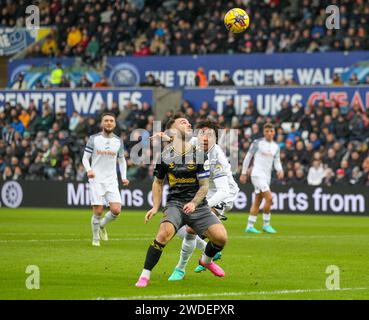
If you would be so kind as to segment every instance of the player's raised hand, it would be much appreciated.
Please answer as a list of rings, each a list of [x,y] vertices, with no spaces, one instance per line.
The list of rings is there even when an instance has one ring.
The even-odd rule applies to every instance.
[[[284,178],[284,172],[285,171],[281,170],[277,172],[277,178],[281,180]]]
[[[156,133],[148,139],[153,140],[157,137],[160,137],[163,141],[167,141],[165,142],[171,141],[171,138],[163,132],[160,132]]]
[[[122,179],[122,182],[123,186],[128,186],[130,181],[127,179]]]
[[[151,209],[146,213],[144,221],[146,225],[150,219],[151,220],[153,216],[157,213],[158,210],[154,208]]]
[[[245,184],[247,181],[247,175],[245,174],[241,174],[239,179],[241,184]]]
[[[183,208],[183,209],[185,213],[186,214],[190,214],[194,212],[196,208],[196,205],[192,202],[188,202],[190,203],[185,204]]]
[[[95,174],[93,170],[89,170],[87,173],[88,178],[93,179],[91,178],[95,178]]]

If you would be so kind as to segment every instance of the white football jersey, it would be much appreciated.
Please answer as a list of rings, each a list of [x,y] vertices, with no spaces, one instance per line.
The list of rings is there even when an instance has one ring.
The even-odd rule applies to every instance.
[[[252,158],[254,159],[253,164],[253,168],[250,176],[264,178],[270,180],[273,168],[278,171],[282,170],[282,167],[280,159],[280,149],[277,143],[273,141],[268,142],[265,138],[261,138],[256,140],[252,143],[246,156],[243,163],[242,174],[246,174],[246,172],[250,164]]]
[[[117,158],[124,157],[124,149],[122,140],[118,136],[114,135],[111,138],[105,137],[101,131],[100,133],[90,136],[84,151],[91,154],[91,169],[94,171],[95,175],[94,181],[101,183],[118,183],[117,174]]]
[[[210,165],[209,190],[206,198],[209,199],[217,192],[216,186],[213,180],[219,177],[225,176],[228,178],[228,182],[230,190],[230,194],[224,202],[233,201],[239,192],[239,188],[232,175],[231,166],[222,149],[219,145],[215,144],[208,152],[208,158]],[[198,144],[198,139],[194,137],[190,141],[191,144],[196,145]]]

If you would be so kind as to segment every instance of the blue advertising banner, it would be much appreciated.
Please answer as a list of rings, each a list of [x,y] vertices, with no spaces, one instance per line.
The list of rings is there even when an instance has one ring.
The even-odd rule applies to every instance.
[[[64,107],[67,111],[68,115],[70,115],[75,111],[84,115],[94,114],[101,109],[101,106],[104,102],[109,108],[115,100],[118,104],[121,111],[129,101],[141,107],[143,102],[148,102],[151,106],[153,102],[153,95],[151,89],[140,89],[129,88],[125,89],[114,89],[66,90],[0,90],[0,109],[3,108],[6,102],[10,102],[12,104],[21,103],[22,106],[28,106],[28,105],[32,99],[41,111],[42,103],[48,101],[50,106],[56,111]]]
[[[241,114],[247,106],[249,100],[253,101],[260,115],[276,115],[281,108],[281,104],[284,100],[289,101],[292,105],[299,101],[304,106],[309,104],[314,106],[318,101],[323,100],[326,106],[330,106],[330,100],[337,100],[341,106],[350,107],[356,102],[363,108],[369,108],[369,86],[358,86],[346,87],[342,86],[336,87],[319,86],[317,87],[272,87],[250,88],[240,88],[234,87],[230,88],[202,89],[186,88],[183,92],[183,99],[188,101],[198,110],[204,101],[209,102],[210,106],[221,114],[228,99],[233,99],[237,114]]]
[[[229,73],[236,86],[259,86],[264,84],[267,76],[272,75],[275,81],[292,78],[298,85],[325,85],[330,84],[334,73],[340,73],[344,72],[357,63],[361,61],[369,60],[369,51],[359,51],[347,53],[343,52],[319,53],[294,53],[260,54],[214,55],[186,56],[161,56],[139,57],[108,57],[105,74],[110,80],[113,86],[121,87],[126,86],[136,86],[145,81],[147,75],[152,74],[162,82],[168,88],[194,86],[196,70],[201,65],[204,69],[209,80],[214,73],[221,81],[225,74]],[[66,59],[36,59],[16,60],[9,62],[8,75],[8,85],[11,85],[19,72],[31,72],[46,63],[50,65],[59,60],[66,67],[74,65],[74,59],[68,58]],[[40,73],[50,72],[50,69],[38,69]]]
[[[152,74],[168,87],[182,87],[195,85],[195,75],[198,67],[202,65],[208,78],[215,74],[221,81],[226,73],[230,75],[236,86],[257,86],[264,85],[267,76],[272,75],[275,81],[286,79],[293,79],[298,85],[323,85],[330,84],[334,73],[341,73],[345,71],[352,65],[360,61],[369,59],[369,51],[356,52],[312,53],[313,54],[299,53],[255,54],[188,56],[148,57],[110,57],[108,61],[110,67],[105,71],[115,85],[133,85],[144,81],[148,74]]]
[[[13,55],[23,50],[36,41],[40,39],[46,35],[50,32],[50,28],[43,28],[36,30],[29,30],[25,28],[8,28],[0,27],[0,56],[4,56]]]

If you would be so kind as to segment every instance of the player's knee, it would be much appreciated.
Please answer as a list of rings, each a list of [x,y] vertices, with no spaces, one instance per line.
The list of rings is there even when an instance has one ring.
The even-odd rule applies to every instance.
[[[186,232],[190,234],[195,235],[196,233],[195,232],[191,227],[187,226],[186,228]]]
[[[174,232],[173,228],[166,226],[168,227],[162,227],[157,235],[157,241],[162,244],[166,244],[172,238],[174,234]]]
[[[120,214],[121,210],[121,208],[119,207],[114,207],[116,208],[111,208],[110,210],[112,213],[113,214],[116,216],[118,216]]]
[[[226,244],[228,240],[227,232],[226,231],[224,227],[223,230],[221,230],[217,233],[215,237],[213,237],[213,242],[217,245],[221,247],[224,247]]]

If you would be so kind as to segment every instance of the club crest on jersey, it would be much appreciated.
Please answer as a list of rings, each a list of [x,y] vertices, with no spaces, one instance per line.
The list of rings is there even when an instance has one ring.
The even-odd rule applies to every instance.
[[[194,170],[196,169],[196,165],[195,161],[192,160],[188,162],[187,167],[188,170]]]

